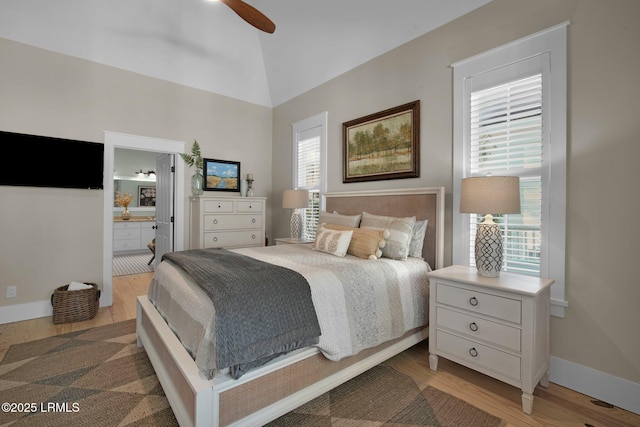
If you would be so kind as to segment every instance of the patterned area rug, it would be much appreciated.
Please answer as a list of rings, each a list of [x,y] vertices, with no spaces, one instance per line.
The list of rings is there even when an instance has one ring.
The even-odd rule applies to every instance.
[[[156,426],[177,426],[176,420],[144,350],[136,346],[135,319],[119,323],[11,346],[0,364],[0,396],[3,402],[15,405],[0,414],[0,425],[23,426],[129,426],[133,425]],[[320,426],[353,426],[370,427],[387,425],[396,427],[421,426],[501,426],[502,421],[456,398],[429,386],[420,391],[412,379],[386,365],[379,365],[343,385],[274,421],[269,426],[315,427]]]
[[[150,252],[141,252],[143,253],[119,254],[113,256],[113,276],[129,275],[150,272],[154,271],[153,265],[148,265],[149,260],[152,258],[153,254]]]

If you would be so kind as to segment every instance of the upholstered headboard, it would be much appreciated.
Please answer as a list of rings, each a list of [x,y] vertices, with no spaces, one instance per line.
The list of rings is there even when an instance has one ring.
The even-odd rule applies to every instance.
[[[444,187],[432,187],[412,189],[341,192],[325,193],[325,211],[330,212],[336,211],[341,214],[352,215],[367,212],[372,214],[399,217],[415,216],[419,220],[428,220],[427,230],[425,234],[425,241],[423,247],[423,257],[433,269],[443,268],[444,238]]]

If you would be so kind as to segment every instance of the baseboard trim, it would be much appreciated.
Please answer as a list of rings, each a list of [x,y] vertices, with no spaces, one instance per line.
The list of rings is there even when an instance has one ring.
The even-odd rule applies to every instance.
[[[640,401],[637,396],[640,396],[640,384],[636,383],[581,365],[555,357],[551,357],[549,377],[552,382],[575,391],[592,397],[615,406],[632,412],[640,415]]]
[[[0,324],[4,324],[21,321],[53,316],[53,308],[51,304],[51,300],[44,300],[33,302],[0,307]],[[100,307],[106,306],[101,298],[100,303]]]
[[[0,307],[0,324],[3,324],[45,317],[50,317],[54,314],[50,300],[45,301],[39,301],[33,302]]]

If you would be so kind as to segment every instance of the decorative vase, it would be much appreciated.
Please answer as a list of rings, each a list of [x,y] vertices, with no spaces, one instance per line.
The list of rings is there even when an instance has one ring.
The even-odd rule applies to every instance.
[[[197,168],[195,173],[192,177],[191,184],[191,191],[193,196],[199,196],[203,194],[203,177],[201,169]]]
[[[125,206],[123,211],[121,215],[121,218],[124,220],[129,220],[131,216],[131,214],[129,210],[128,211],[128,206]]]
[[[246,179],[241,179],[240,184],[240,192],[242,197],[246,197],[247,195],[248,184]]]

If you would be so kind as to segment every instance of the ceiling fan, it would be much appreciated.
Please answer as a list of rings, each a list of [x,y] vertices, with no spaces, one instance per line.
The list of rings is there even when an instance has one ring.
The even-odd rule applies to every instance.
[[[241,0],[219,0],[229,7],[248,23],[258,29],[268,33],[273,33],[276,28],[275,24],[267,17],[252,6]]]

